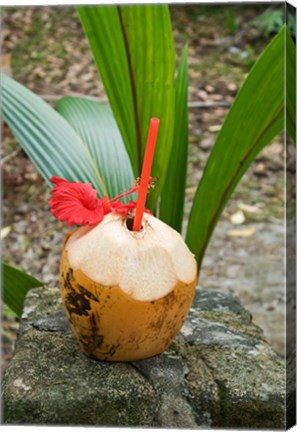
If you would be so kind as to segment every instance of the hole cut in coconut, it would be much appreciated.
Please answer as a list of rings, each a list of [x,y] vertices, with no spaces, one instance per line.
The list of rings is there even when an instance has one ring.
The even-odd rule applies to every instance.
[[[129,231],[133,231],[134,219],[134,217],[128,217],[126,220],[126,226]],[[143,225],[141,225],[140,233],[143,229]]]

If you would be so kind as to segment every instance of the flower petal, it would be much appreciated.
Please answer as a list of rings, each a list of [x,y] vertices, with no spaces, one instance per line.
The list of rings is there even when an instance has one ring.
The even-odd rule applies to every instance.
[[[67,222],[67,226],[78,224],[86,225],[87,224],[94,225],[100,222],[104,216],[104,212],[101,200],[97,198],[97,192],[93,189],[91,184],[84,184],[80,182],[71,183],[66,180],[56,177],[52,177],[51,181],[56,185],[52,192],[52,197],[49,203],[53,214],[58,220]]]
[[[126,196],[136,191],[138,187],[134,186],[126,193],[124,193],[110,200],[107,196],[103,196],[101,200],[97,196],[97,192],[90,183],[85,184],[81,182],[70,182],[62,178],[54,176],[50,179],[55,186],[52,191],[52,197],[49,201],[52,213],[59,221],[67,222],[67,226],[74,225],[95,225],[102,221],[105,215],[111,212],[116,212],[126,217],[130,211],[136,210],[136,202],[131,201],[126,204],[122,203],[119,198]],[[145,212],[151,213],[148,209]]]

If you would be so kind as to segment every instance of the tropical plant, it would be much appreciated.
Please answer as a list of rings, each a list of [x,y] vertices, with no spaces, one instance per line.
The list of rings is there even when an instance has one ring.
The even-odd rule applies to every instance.
[[[255,24],[259,26],[264,36],[267,37],[272,34],[279,32],[283,25],[285,18],[289,33],[294,37],[296,37],[296,24],[294,15],[287,12],[288,5],[284,4],[280,4],[273,7],[270,7],[261,14],[252,20],[252,24]]]
[[[180,232],[183,221],[188,148],[187,69],[187,46],[183,50],[178,69],[175,76],[175,54],[169,10],[165,5],[144,5],[139,6],[119,6],[77,7],[78,12],[109,100],[109,105],[78,97],[64,97],[59,100],[55,109],[13,79],[3,75],[2,80],[3,117],[20,144],[48,183],[51,176],[59,176],[71,181],[91,182],[100,195],[115,196],[128,189],[136,178],[140,175],[150,117],[157,117],[161,119],[157,146],[151,175],[160,177],[155,189],[149,194],[147,206],[161,219]],[[285,25],[267,47],[254,65],[237,96],[218,136],[197,189],[187,226],[186,242],[195,256],[200,267],[207,246],[214,229],[227,202],[240,179],[261,149],[271,141],[284,127],[284,41],[287,40],[287,54],[293,58],[295,48]],[[294,134],[295,128],[294,95],[286,108],[292,111],[287,115],[289,133]],[[293,75],[294,62],[290,61],[288,67]],[[4,290],[14,290],[13,285],[9,284]]]

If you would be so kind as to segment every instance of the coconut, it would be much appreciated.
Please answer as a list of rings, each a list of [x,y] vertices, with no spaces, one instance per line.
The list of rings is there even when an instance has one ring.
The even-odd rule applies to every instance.
[[[84,352],[89,356],[102,360],[121,361],[137,360],[153,356],[164,351],[178,333],[186,317],[193,300],[197,279],[197,266],[194,257],[187,247],[179,233],[152,215],[145,213],[142,220],[142,229],[138,232],[132,231],[130,220],[116,213],[110,213],[95,227],[82,227],[75,230],[67,236],[63,248],[60,271],[60,284],[63,303],[73,331],[78,339]]]

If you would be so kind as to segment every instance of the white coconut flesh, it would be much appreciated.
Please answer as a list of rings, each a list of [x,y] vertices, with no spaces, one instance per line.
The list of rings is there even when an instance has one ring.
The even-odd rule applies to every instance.
[[[196,262],[193,255],[189,250],[180,234],[158,219],[151,215],[144,213],[141,232],[133,232],[127,228],[126,219],[115,213],[110,213],[104,217],[103,221],[93,228],[81,227],[70,237],[66,245],[69,263],[74,270],[80,270],[87,276],[99,284],[106,286],[119,286],[128,296],[141,301],[153,301],[163,297],[173,290],[177,282],[182,282],[186,284],[193,282],[196,277],[197,269]]]

